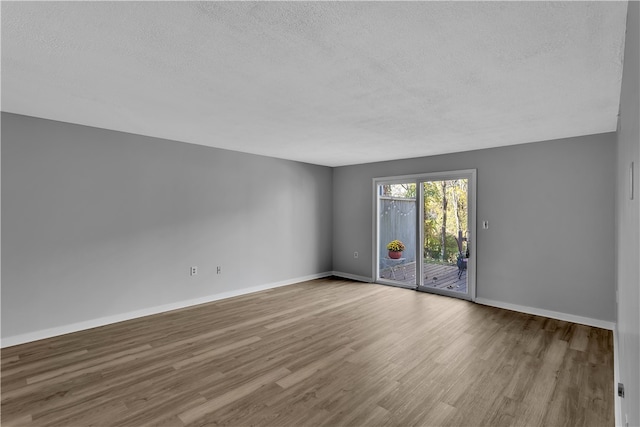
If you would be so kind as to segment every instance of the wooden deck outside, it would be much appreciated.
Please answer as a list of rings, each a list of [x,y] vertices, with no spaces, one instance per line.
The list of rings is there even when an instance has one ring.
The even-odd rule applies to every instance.
[[[459,271],[457,266],[444,265],[425,262],[423,270],[425,274],[424,282],[424,286],[430,287],[463,293],[467,293],[467,271],[464,270],[459,280],[458,275]],[[381,270],[380,274],[382,278],[393,280],[408,285],[416,285],[415,273],[416,274],[415,262],[410,262]]]

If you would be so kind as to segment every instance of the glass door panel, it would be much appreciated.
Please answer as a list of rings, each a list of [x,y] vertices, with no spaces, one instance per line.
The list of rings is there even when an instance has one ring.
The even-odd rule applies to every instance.
[[[416,192],[418,188],[416,182],[402,182],[400,183],[384,183],[377,186],[378,203],[377,212],[378,216],[377,261],[377,281],[398,286],[416,288],[416,261],[420,259],[417,249],[416,229],[418,209]]]
[[[435,291],[439,293],[465,295],[469,295],[468,274],[468,268],[470,253],[469,200],[469,179],[460,177],[455,179],[446,179],[421,182],[422,198],[422,223],[420,224],[422,245],[422,271],[419,289]]]

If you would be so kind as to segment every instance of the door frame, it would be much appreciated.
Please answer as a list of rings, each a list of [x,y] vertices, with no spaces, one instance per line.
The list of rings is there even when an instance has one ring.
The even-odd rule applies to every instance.
[[[477,248],[476,239],[477,234],[476,221],[477,169],[471,169],[435,172],[428,172],[417,174],[372,178],[372,192],[373,196],[372,207],[373,222],[372,255],[372,277],[374,282],[387,285],[398,286],[398,284],[379,279],[379,232],[380,217],[378,211],[379,207],[378,186],[384,184],[416,183],[416,203],[418,208],[416,218],[416,256],[419,260],[424,258],[424,250],[421,237],[424,232],[424,225],[422,220],[424,208],[423,192],[420,183],[430,181],[435,181],[459,179],[468,179],[468,216],[470,239],[469,245],[470,255],[467,265],[467,281],[468,291],[466,295],[450,291],[425,287],[420,287],[416,283],[412,288],[417,290],[475,301],[476,297]],[[423,262],[416,262],[416,278],[423,276]]]

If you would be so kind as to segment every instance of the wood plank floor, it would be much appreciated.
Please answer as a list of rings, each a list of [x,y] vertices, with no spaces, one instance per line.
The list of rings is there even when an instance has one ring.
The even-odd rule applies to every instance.
[[[222,425],[237,426],[545,426],[568,425],[614,426],[612,335],[610,331],[478,305],[465,301],[398,288],[332,279],[320,279],[8,348],[2,350],[2,426],[139,426],[143,425],[186,426]]]

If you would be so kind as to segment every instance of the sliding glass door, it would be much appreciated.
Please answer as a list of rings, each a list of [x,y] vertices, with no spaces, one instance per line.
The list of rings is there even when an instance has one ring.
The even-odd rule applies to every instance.
[[[375,237],[376,257],[374,277],[378,283],[404,287],[468,299],[475,298],[475,196],[475,169],[401,177],[373,179],[376,198],[375,215]]]

